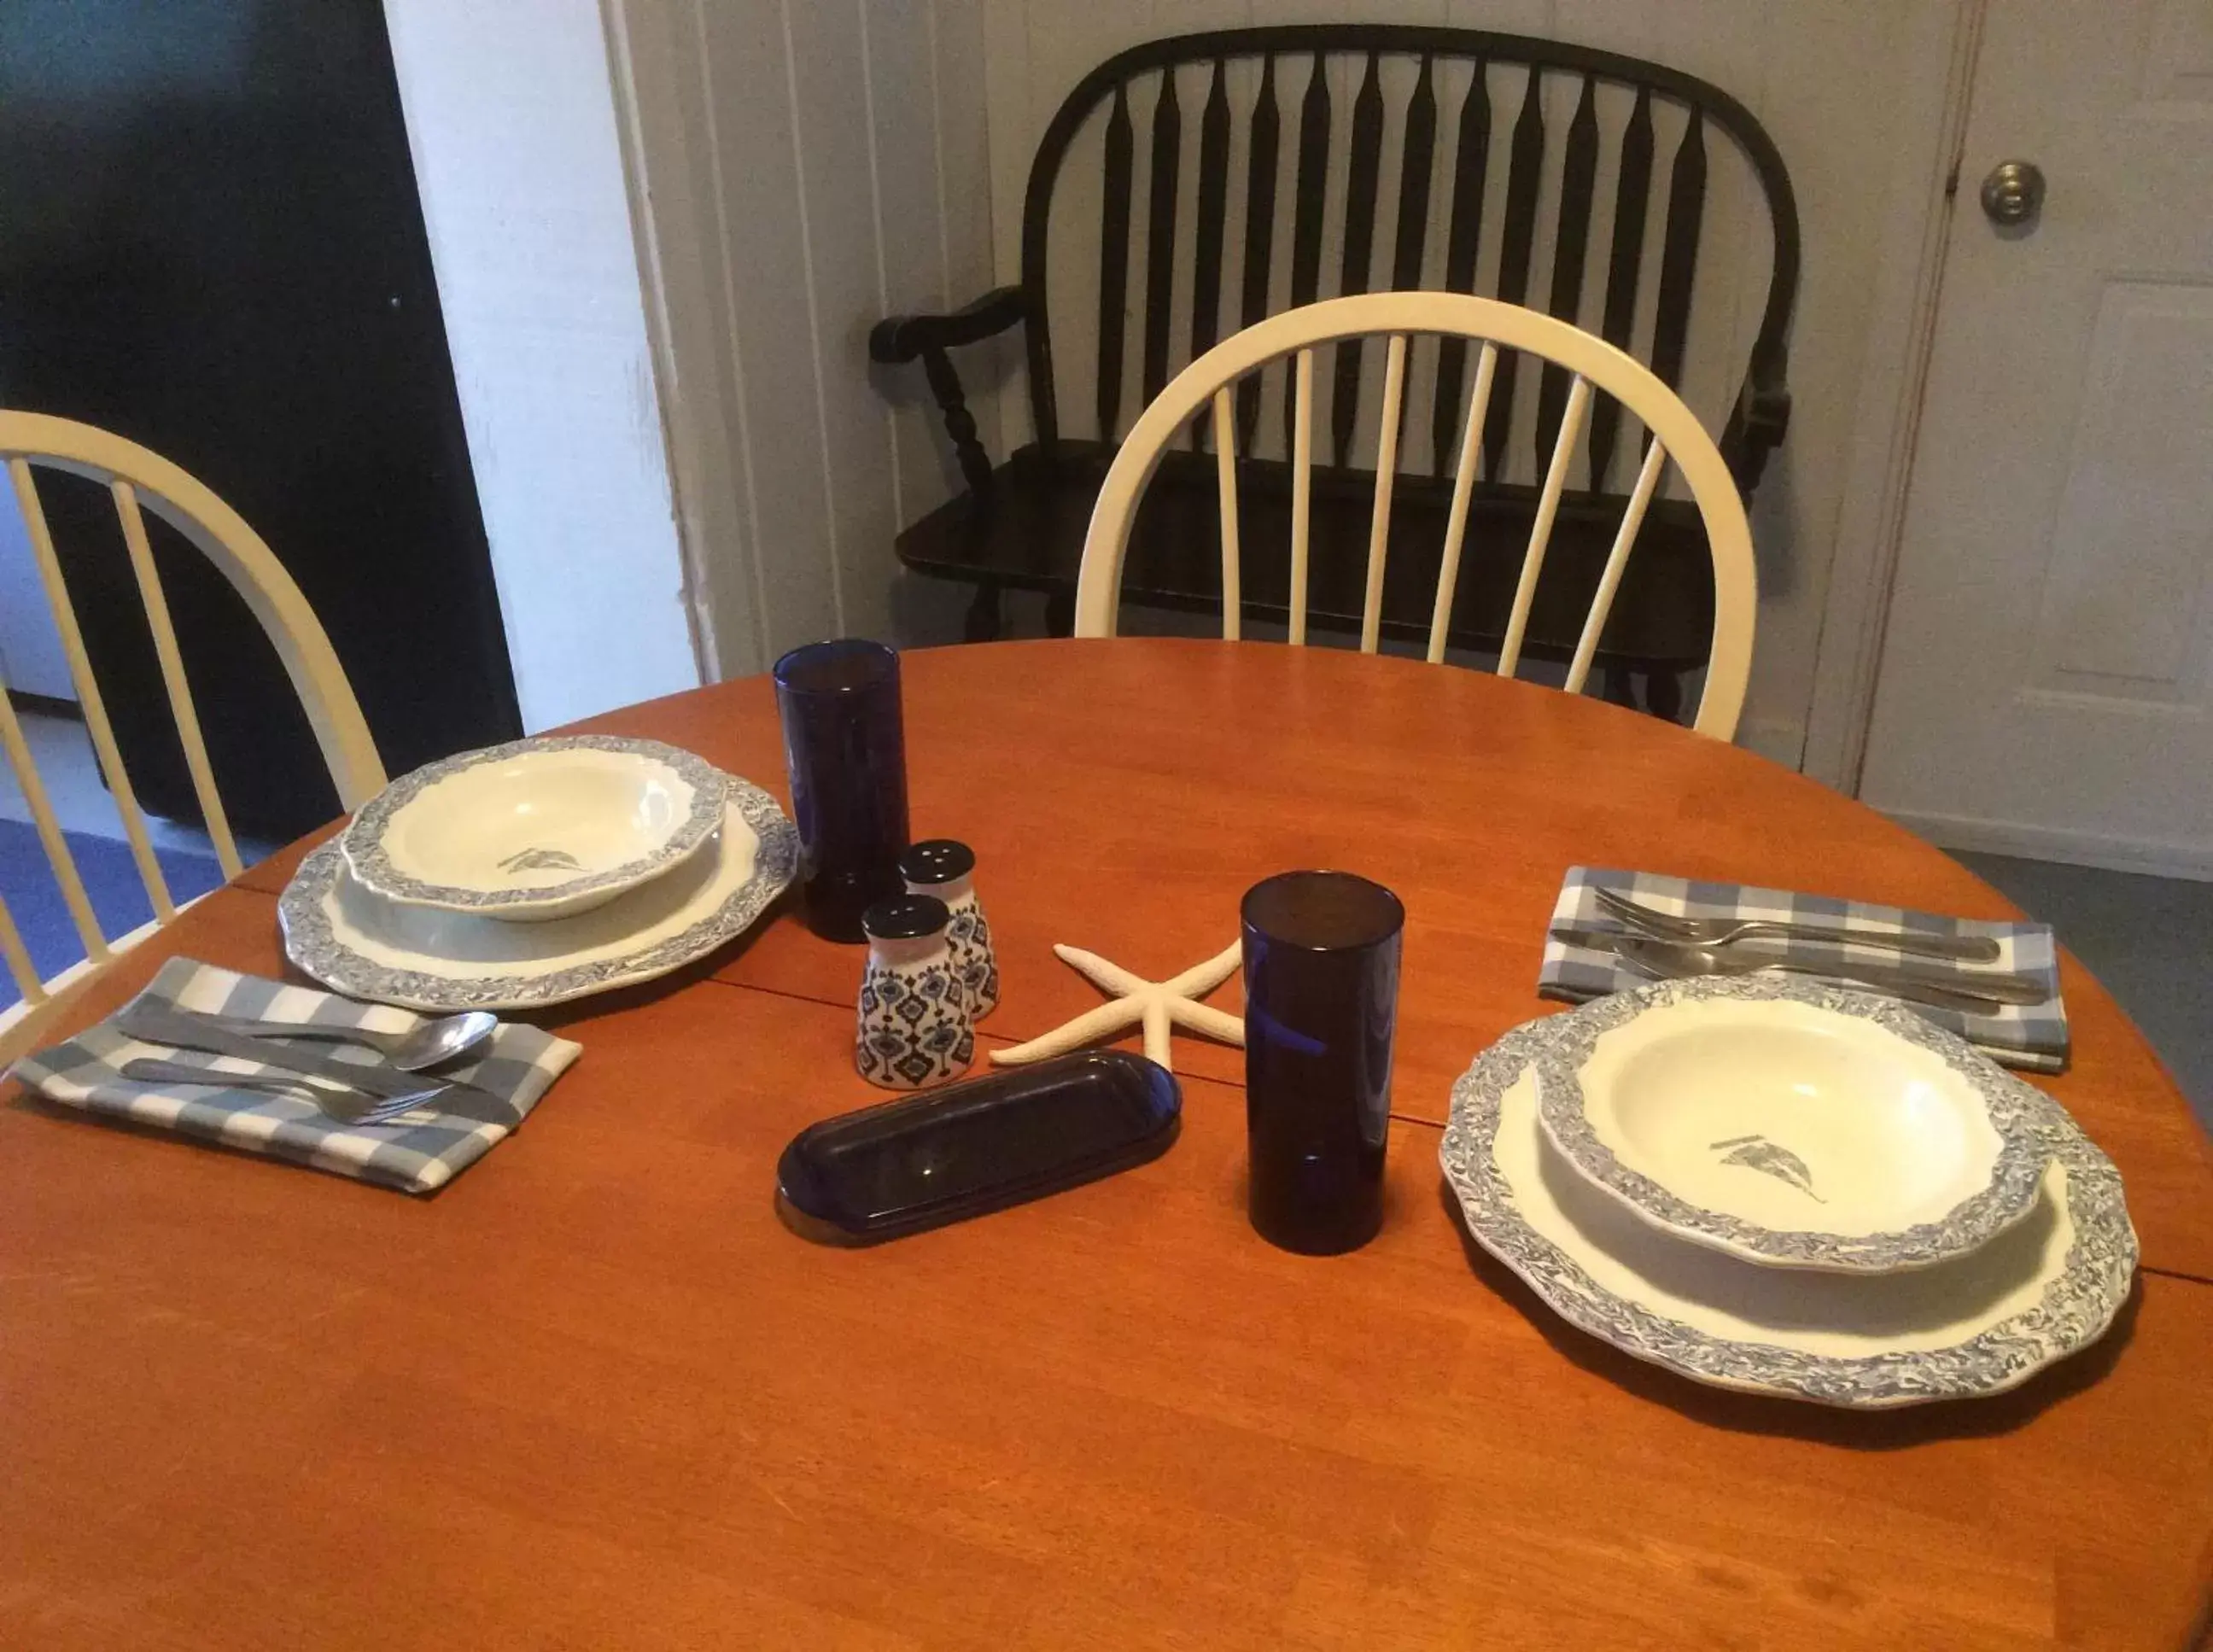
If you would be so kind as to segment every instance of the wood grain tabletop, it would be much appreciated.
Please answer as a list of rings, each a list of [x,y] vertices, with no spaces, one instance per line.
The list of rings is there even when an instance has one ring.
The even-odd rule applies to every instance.
[[[1408,905],[1385,1229],[1366,1249],[1321,1260],[1274,1251],[1245,1223],[1238,1057],[1180,1034],[1184,1135],[1159,1161],[1034,1204],[864,1252],[809,1245],[776,1218],[774,1160],[804,1124],[879,1099],[850,1068],[858,951],[817,942],[789,910],[679,977],[545,1015],[587,1052],[516,1137],[429,1200],[98,1123],[0,1086],[0,1644],[33,1646],[1466,1647],[2177,1645],[2199,1633],[2213,1551],[2213,1175],[2180,1095],[2106,994],[2070,960],[2064,978],[2076,1063],[2047,1087],[2121,1167],[2144,1253],[2137,1292],[2106,1341],[2007,1396],[1895,1413],[1845,1413],[1703,1389],[1576,1333],[1466,1239],[1436,1165],[1450,1082],[1485,1044],[1532,1015],[1542,929],[1564,868],[1579,862],[1747,881],[1995,917],[2007,903],[1942,854],[1808,780],[1618,708],[1457,670],[1318,649],[1131,640],[997,644],[905,655],[913,830],[972,843],[1004,978],[985,1045],[1031,1037],[1097,999],[1048,949],[1074,941],[1149,975],[1192,963],[1234,939],[1239,893],[1287,865],[1341,865],[1390,883]],[[187,912],[70,1004],[73,1026],[112,1009],[174,954],[282,974],[273,912],[295,848]],[[677,741],[784,795],[771,691],[756,679],[634,708],[591,724]]]

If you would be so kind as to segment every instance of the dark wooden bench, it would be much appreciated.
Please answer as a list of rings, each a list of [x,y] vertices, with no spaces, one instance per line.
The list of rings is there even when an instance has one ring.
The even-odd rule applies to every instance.
[[[1050,627],[1065,633],[1090,507],[1119,435],[1174,373],[1228,333],[1270,314],[1286,257],[1289,304],[1381,286],[1476,290],[1480,261],[1490,296],[1578,319],[1681,389],[1698,307],[1710,126],[1742,152],[1771,230],[1772,261],[1759,325],[1718,443],[1747,497],[1788,424],[1785,352],[1801,255],[1794,193],[1774,143],[1741,103],[1709,82],[1654,63],[1536,38],[1437,27],[1326,24],[1198,33],[1120,52],[1083,77],[1050,122],[1031,167],[1022,223],[1021,278],[948,315],[890,317],[871,332],[876,361],[923,363],[967,489],[902,532],[896,549],[908,568],[976,584],[967,634],[996,637],[1003,589],[1046,592]],[[1618,698],[1631,673],[1643,674],[1649,710],[1675,716],[1682,673],[1704,661],[1711,619],[1710,572],[1696,508],[1667,498],[1654,502],[1597,659]],[[1539,475],[1554,442],[1566,386],[1558,369],[1515,382],[1512,357],[1502,359],[1451,634],[1457,647],[1496,648],[1537,492],[1514,479],[1517,394]],[[1569,655],[1619,517],[1642,441],[1609,400],[1592,409],[1587,467],[1562,504],[1526,648],[1537,659]],[[1315,440],[1313,625],[1357,631],[1373,476],[1357,466],[1363,365],[1358,344],[1344,345],[1329,371],[1328,440]],[[1175,610],[1217,611],[1221,600],[1213,462],[1197,429],[1156,477],[1131,541],[1125,600]],[[1395,497],[1385,635],[1424,637],[1464,401],[1465,348],[1445,340],[1433,364],[1425,471],[1402,474]],[[951,354],[1018,326],[1024,332],[1031,439],[996,466],[981,442]],[[1057,389],[1052,286],[1052,239],[1073,236],[1099,273],[1096,312],[1078,347],[1095,347],[1090,434],[1075,434]],[[1288,465],[1263,452],[1239,461],[1247,552],[1242,607],[1254,619],[1283,617],[1283,558],[1255,552],[1288,533]],[[1080,134],[1104,118],[1096,219],[1055,212]],[[1612,86],[1633,101],[1604,162],[1613,204],[1607,247],[1590,245],[1601,168],[1598,88]],[[1240,387],[1239,454],[1252,456],[1271,429],[1259,383]],[[1199,81],[1194,210],[1181,213],[1185,106]],[[1139,209],[1131,110],[1150,96],[1149,158]],[[1392,223],[1379,223],[1387,126],[1399,162]],[[1552,233],[1544,291],[1532,292],[1541,198]],[[1411,60],[1411,92],[1386,99],[1382,64]],[[1249,100],[1228,95],[1231,65],[1253,62],[1260,78]],[[1493,64],[1524,70],[1519,100],[1501,99]],[[1494,145],[1504,146],[1503,199],[1484,203]],[[1575,113],[1548,119],[1546,91],[1565,79]],[[1662,162],[1654,107],[1669,105],[1673,149]],[[1344,119],[1331,88],[1330,65],[1357,90]],[[1473,64],[1465,91],[1447,89],[1445,64]],[[1232,187],[1241,192],[1243,229],[1230,248]],[[1488,534],[1514,548],[1509,558],[1477,556]],[[1143,236],[1142,268],[1131,280],[1133,229]],[[1245,171],[1232,180],[1233,129]],[[1276,198],[1288,163],[1291,197]]]

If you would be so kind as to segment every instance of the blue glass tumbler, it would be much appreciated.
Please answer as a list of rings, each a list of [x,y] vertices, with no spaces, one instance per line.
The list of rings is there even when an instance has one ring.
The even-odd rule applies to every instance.
[[[1287,1251],[1329,1255],[1357,1248],[1381,1226],[1390,1081],[1404,908],[1392,891],[1355,874],[1297,870],[1272,876],[1249,889],[1241,905],[1246,1029],[1250,1221],[1260,1235]]]
[[[893,649],[873,641],[847,638],[806,645],[785,654],[773,668],[802,860],[801,871],[808,927],[827,940],[856,942],[864,940],[861,915],[875,902],[905,893],[898,858],[908,842],[908,813],[899,659]]]

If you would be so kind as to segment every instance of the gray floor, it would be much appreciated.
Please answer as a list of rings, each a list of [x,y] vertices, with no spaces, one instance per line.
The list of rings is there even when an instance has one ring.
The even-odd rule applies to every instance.
[[[2112,992],[2156,1048],[2189,1098],[2202,1125],[2213,1131],[2213,884],[2075,867],[1981,854],[1960,853],[1956,856],[2033,916],[2053,925],[2062,944],[2072,950]]]

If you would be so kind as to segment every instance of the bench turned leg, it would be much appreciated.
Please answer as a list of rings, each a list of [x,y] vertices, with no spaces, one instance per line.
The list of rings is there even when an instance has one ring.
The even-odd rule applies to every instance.
[[[1646,674],[1643,680],[1645,708],[1651,715],[1672,722],[1680,722],[1683,697],[1681,675],[1673,672],[1658,671]]]
[[[990,642],[999,639],[1003,628],[1000,588],[994,584],[978,584],[966,614],[964,631],[965,640],[971,643]]]
[[[1073,590],[1057,590],[1048,594],[1045,613],[1045,619],[1047,635],[1055,637],[1072,637],[1075,604],[1075,595]]]

